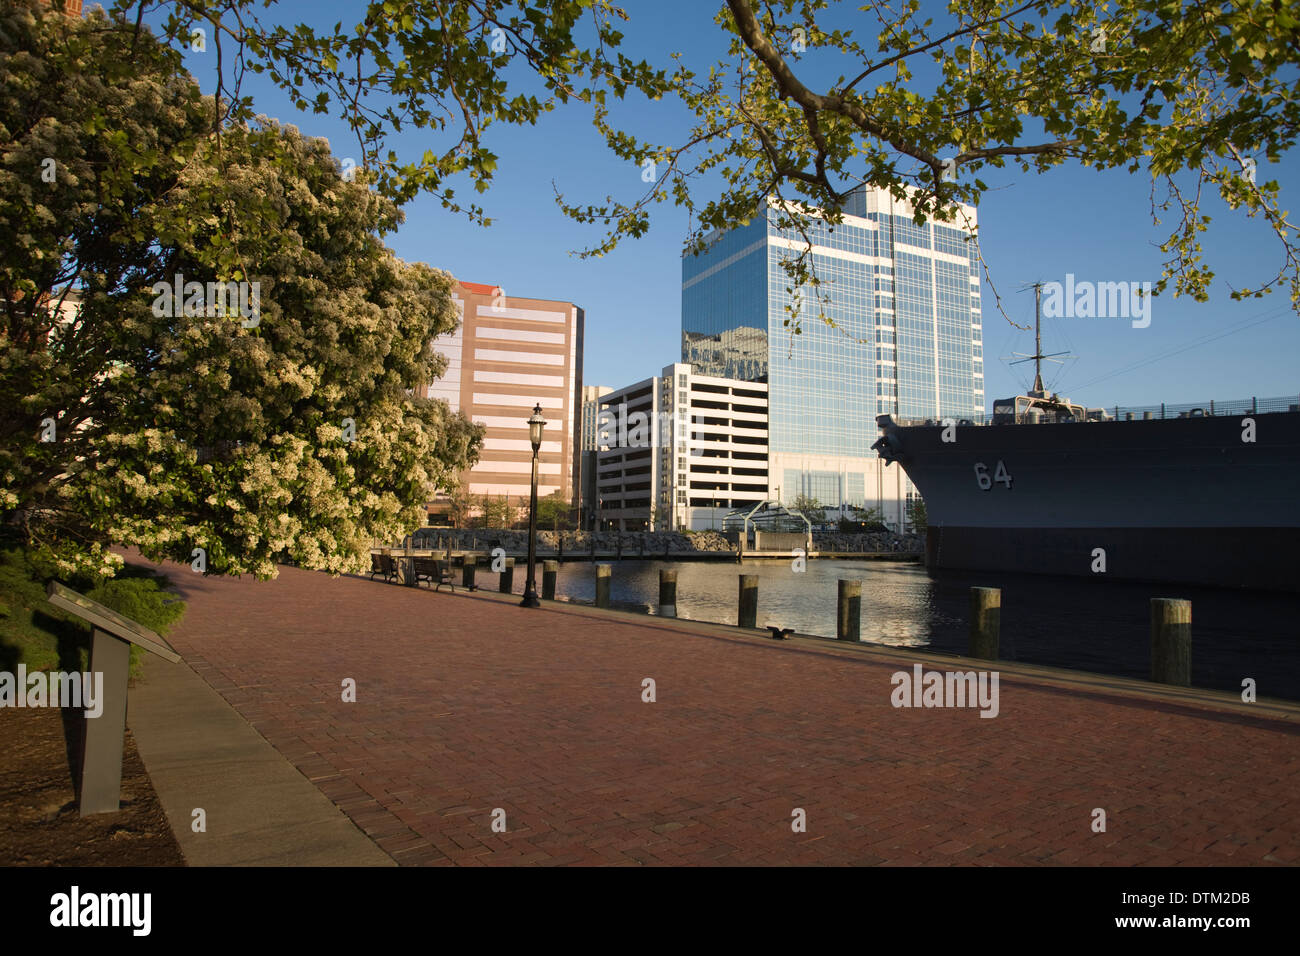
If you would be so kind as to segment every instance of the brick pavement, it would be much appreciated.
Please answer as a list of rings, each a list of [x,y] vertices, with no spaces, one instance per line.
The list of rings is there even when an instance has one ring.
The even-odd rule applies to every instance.
[[[916,656],[798,639],[779,644],[715,627],[699,634],[670,623],[553,605],[529,611],[486,595],[445,594],[285,568],[276,582],[199,577],[181,566],[166,567],[190,604],[171,640],[193,668],[386,852],[403,865],[874,864],[1295,864],[1300,857],[1300,722],[1242,716],[1240,707],[1189,706],[1100,687],[1088,692],[1001,665],[1001,713],[984,720],[975,709],[895,709],[890,705],[891,673],[909,669]],[[792,809],[806,810],[807,833],[792,832]],[[1092,833],[1092,810],[1106,810],[1107,832]],[[341,701],[342,680],[357,681],[357,702]],[[657,702],[641,701],[644,677],[656,680]],[[491,832],[493,809],[506,812],[507,833]]]

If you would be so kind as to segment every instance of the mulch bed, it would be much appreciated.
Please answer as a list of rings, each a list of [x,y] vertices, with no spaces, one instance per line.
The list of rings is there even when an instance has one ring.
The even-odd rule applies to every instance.
[[[128,730],[125,741],[121,810],[82,819],[77,809],[71,756],[79,750],[80,710],[66,717],[58,708],[0,708],[0,866],[185,866],[185,861]]]

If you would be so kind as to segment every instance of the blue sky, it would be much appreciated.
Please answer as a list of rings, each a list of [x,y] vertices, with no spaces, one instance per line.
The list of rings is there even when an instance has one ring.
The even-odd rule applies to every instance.
[[[386,240],[402,259],[424,261],[468,281],[501,285],[508,295],[571,300],[586,310],[585,383],[622,386],[648,376],[679,358],[681,251],[688,227],[685,212],[665,204],[655,209],[650,232],[602,258],[582,260],[570,252],[601,240],[602,231],[567,220],[555,204],[554,187],[570,202],[598,203],[609,194],[631,201],[644,188],[638,167],[611,156],[580,105],[545,114],[536,127],[494,126],[486,139],[500,157],[493,188],[475,199],[495,221],[490,228],[477,227],[425,197],[408,204],[406,225]],[[1066,367],[1048,366],[1047,383],[1078,402],[1110,406],[1300,394],[1300,324],[1285,287],[1262,299],[1233,302],[1228,288],[1260,283],[1281,263],[1281,247],[1265,223],[1229,211],[1213,198],[1204,209],[1215,221],[1202,239],[1207,261],[1217,274],[1212,301],[1201,304],[1166,293],[1152,302],[1150,327],[1137,330],[1124,318],[1060,318],[1044,323],[1044,351],[1077,355]],[[1166,229],[1152,225],[1149,176],[1065,167],[1037,177],[1009,168],[979,174],[992,187],[978,208],[984,254],[1011,319],[1032,326],[1033,294],[1020,288],[1036,280],[1150,281],[1159,279]],[[625,51],[667,67],[673,51],[699,72],[726,54],[723,34],[712,22],[717,5],[687,0],[626,0]],[[986,400],[1019,392],[1032,377],[1032,365],[1009,366],[1002,358],[1033,350],[1033,334],[1015,329],[998,313],[986,288],[984,303]],[[332,117],[298,114],[285,95],[258,76],[244,81],[259,111],[329,140],[341,160],[356,151],[344,125]],[[674,142],[688,127],[689,118],[675,103],[636,100],[619,105],[615,119],[641,138]],[[355,22],[359,4],[282,4],[278,18]],[[1292,208],[1300,182],[1300,159],[1294,152],[1278,164],[1260,163],[1258,178],[1279,180],[1284,208]],[[410,131],[391,141],[400,154],[447,145],[432,132]],[[209,54],[191,54],[186,61],[206,92],[214,87],[215,59]],[[467,198],[473,190],[458,183],[457,195]]]

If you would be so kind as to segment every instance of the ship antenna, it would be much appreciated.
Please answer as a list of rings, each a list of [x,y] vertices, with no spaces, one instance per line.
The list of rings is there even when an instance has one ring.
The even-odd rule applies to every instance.
[[[1025,355],[1021,353],[1012,353],[1013,359],[1009,364],[1017,364],[1031,360],[1035,362],[1035,374],[1034,385],[1030,395],[1041,398],[1047,396],[1041,372],[1041,363],[1044,359],[1060,363],[1060,356],[1072,357],[1063,352],[1046,354],[1042,352],[1041,337],[1041,295],[1044,284],[1040,280],[1031,284],[1035,294],[1035,352],[1031,355]]]
[[[1033,287],[1035,292],[1035,379],[1034,388],[1035,392],[1042,394],[1044,390],[1041,374],[1041,360],[1043,356],[1041,350],[1041,298],[1042,282],[1035,282]]]

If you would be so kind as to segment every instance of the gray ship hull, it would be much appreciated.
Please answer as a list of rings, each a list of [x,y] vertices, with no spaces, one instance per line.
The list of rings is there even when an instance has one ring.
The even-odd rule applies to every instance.
[[[1300,592],[1300,413],[1261,414],[1183,419],[964,426],[946,431],[940,426],[899,426],[882,419],[883,438],[876,446],[886,460],[898,461],[922,495],[927,509],[927,563],[934,568],[1040,573]],[[1246,432],[1246,417],[1254,421],[1253,437]]]

